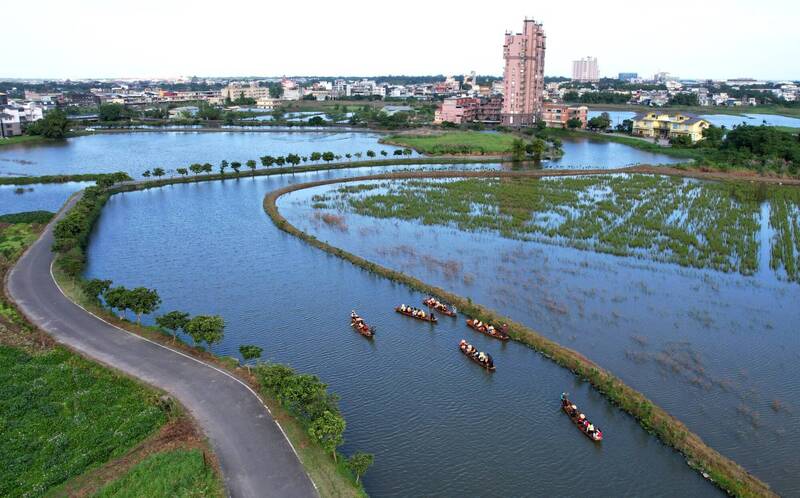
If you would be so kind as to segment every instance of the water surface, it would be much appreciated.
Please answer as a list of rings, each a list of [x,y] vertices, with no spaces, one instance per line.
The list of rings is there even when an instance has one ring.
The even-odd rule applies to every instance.
[[[763,204],[759,220],[762,228],[754,235],[760,241],[759,270],[751,276],[690,268],[629,257],[621,257],[533,241],[525,242],[504,238],[493,232],[467,232],[444,226],[432,226],[392,219],[377,219],[344,212],[346,232],[320,221],[311,205],[313,195],[327,195],[340,186],[326,186],[292,193],[281,200],[281,212],[294,224],[325,241],[383,265],[404,272],[488,306],[591,358],[655,401],[686,424],[714,448],[727,455],[787,496],[800,494],[800,456],[796,453],[800,435],[795,429],[800,421],[800,369],[794,368],[800,358],[798,331],[800,286],[769,267],[772,230],[769,225],[769,201]]]
[[[0,185],[0,214],[14,213],[18,212],[42,210],[57,212],[72,193],[94,184],[94,182],[69,182],[60,184],[37,184],[17,186],[13,185]],[[19,189],[22,189],[22,193],[18,193]]]
[[[634,496],[657,495],[688,496],[718,495],[718,490],[687,466],[681,457],[641,429],[637,424],[564,369],[519,344],[504,344],[466,329],[462,320],[443,317],[437,326],[411,320],[392,311],[401,302],[417,304],[425,297],[405,287],[365,272],[277,230],[262,212],[263,194],[288,183],[383,171],[388,168],[366,168],[356,171],[336,171],[180,185],[112,196],[90,241],[87,276],[109,278],[125,286],[146,285],[158,289],[163,300],[162,311],[174,309],[224,315],[227,324],[225,340],[213,351],[236,356],[239,344],[262,345],[265,359],[288,363],[299,370],[316,373],[342,397],[341,406],[348,423],[344,452],[360,450],[376,454],[376,462],[365,478],[366,489],[373,496],[519,496],[537,494],[544,496]],[[598,446],[579,433],[559,410],[558,394],[565,389],[606,433],[607,440]],[[489,375],[461,355],[456,346],[462,336],[494,355],[499,371]],[[371,343],[349,329],[348,314],[355,307],[379,332]]]

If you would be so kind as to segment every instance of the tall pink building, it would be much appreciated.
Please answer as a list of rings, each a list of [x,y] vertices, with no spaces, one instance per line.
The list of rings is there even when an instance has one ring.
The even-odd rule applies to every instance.
[[[542,110],[542,106],[544,86],[544,68],[545,46],[546,37],[542,26],[533,20],[525,19],[523,32],[515,35],[507,32],[505,36],[504,51],[505,68],[504,73],[504,99],[502,111],[502,121],[505,126],[525,126],[533,124]]]

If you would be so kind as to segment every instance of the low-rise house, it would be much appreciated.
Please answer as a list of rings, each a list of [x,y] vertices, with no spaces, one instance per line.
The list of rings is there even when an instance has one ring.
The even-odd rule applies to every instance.
[[[693,114],[687,113],[681,113],[671,114],[666,112],[656,111],[651,112],[636,114],[633,120],[633,128],[632,133],[635,135],[650,138],[658,138],[671,139],[683,136],[688,136],[692,142],[696,142],[702,139],[703,130],[710,126],[709,122]]]
[[[567,128],[567,124],[569,120],[575,118],[580,120],[581,124],[580,128],[586,128],[588,120],[588,106],[570,106],[561,103],[545,102],[543,105],[542,115],[541,117],[548,127],[561,128]]]
[[[435,112],[434,117],[434,124],[441,124],[447,122],[458,124],[473,121],[477,114],[479,103],[479,99],[470,97],[451,97],[444,99],[442,103]]]
[[[22,135],[23,131],[21,122],[18,114],[7,112],[2,108],[0,106],[0,138],[4,138]]]
[[[169,119],[188,119],[196,116],[200,109],[196,106],[184,106],[182,107],[177,107],[169,110]]]

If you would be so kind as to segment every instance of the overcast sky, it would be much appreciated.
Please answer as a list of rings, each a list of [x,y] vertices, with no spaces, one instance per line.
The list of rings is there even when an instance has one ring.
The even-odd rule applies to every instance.
[[[417,0],[391,1],[311,0],[246,2],[241,0],[142,0],[126,2],[90,0],[46,0],[37,2],[9,1],[0,5],[3,47],[0,53],[0,77],[60,78],[151,77],[257,75],[261,76],[310,75],[460,74],[474,70],[481,74],[501,74],[503,33],[507,30],[520,31],[525,15],[543,23],[547,34],[546,75],[571,75],[571,60],[590,55],[598,57],[601,76],[615,76],[619,72],[636,72],[647,77],[660,70],[685,78],[721,78],[800,79],[800,1],[679,0],[656,2],[573,0],[566,2],[519,0],[488,2]]]

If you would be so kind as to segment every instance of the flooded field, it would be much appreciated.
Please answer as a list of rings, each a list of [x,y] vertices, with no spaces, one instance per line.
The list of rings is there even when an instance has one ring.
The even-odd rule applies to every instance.
[[[800,436],[793,428],[799,422],[800,370],[793,367],[800,358],[797,264],[800,253],[798,190],[748,188],[658,177],[618,175],[525,181],[515,185],[512,180],[403,181],[332,185],[295,192],[280,199],[281,211],[293,224],[336,246],[485,304],[590,357],[678,417],[712,446],[737,461],[785,495],[800,494],[800,459],[795,452]]]

